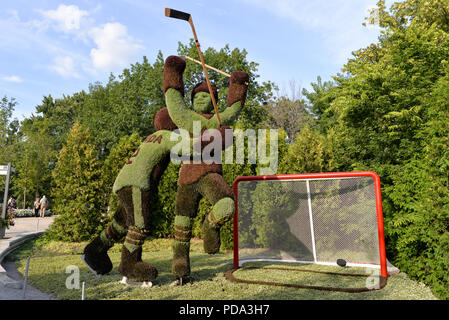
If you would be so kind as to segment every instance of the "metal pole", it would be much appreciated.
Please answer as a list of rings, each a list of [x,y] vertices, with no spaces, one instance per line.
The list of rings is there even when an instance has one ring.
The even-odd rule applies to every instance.
[[[82,282],[82,293],[81,300],[85,300],[85,282]]]
[[[5,187],[3,204],[2,209],[2,219],[5,219],[6,215],[7,204],[8,200],[9,184],[11,167],[11,163],[9,162],[7,166],[7,171]]]
[[[309,180],[306,180],[306,184],[308,197],[308,203],[309,217],[311,236],[312,246],[314,261],[314,263],[317,263],[317,259],[315,243],[314,226],[313,222],[312,207],[311,196],[310,185]]]
[[[28,255],[27,260],[25,275],[23,284],[22,295],[22,299],[25,299],[25,295],[27,283],[28,272],[30,260],[30,258]]]

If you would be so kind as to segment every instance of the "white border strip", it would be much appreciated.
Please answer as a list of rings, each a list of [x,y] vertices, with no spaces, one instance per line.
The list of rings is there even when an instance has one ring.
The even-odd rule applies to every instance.
[[[243,260],[239,261],[239,267],[248,262],[264,262],[262,261],[271,262],[282,262],[291,263],[310,264],[324,265],[333,266],[338,266],[337,263],[329,262],[316,262],[312,261],[290,260],[268,259],[246,259],[248,260]],[[373,264],[351,263],[347,263],[347,265],[345,266],[352,267],[360,267],[375,268],[380,269],[380,265]]]
[[[321,262],[294,260],[267,259],[259,258],[261,259],[251,259],[239,260],[239,267],[248,262],[274,262],[293,263],[308,264],[312,264],[332,266],[336,266],[340,267],[337,263],[329,262]],[[353,263],[347,263],[346,266],[349,267],[363,267],[376,269],[380,269],[381,267],[380,265],[376,264]],[[397,274],[400,270],[397,268],[393,266],[387,266],[387,271],[391,274]]]
[[[312,247],[314,259],[315,264],[317,262],[317,258],[315,245],[314,230],[313,220],[312,215],[312,211],[311,194],[310,189],[309,180],[306,180],[307,191],[308,197],[308,202],[310,230],[311,234]]]

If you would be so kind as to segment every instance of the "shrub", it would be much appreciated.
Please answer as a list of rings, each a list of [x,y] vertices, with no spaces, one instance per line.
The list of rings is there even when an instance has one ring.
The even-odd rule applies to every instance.
[[[66,144],[62,149],[58,157],[57,166],[53,173],[55,186],[52,191],[54,202],[53,210],[58,216],[50,227],[49,232],[52,238],[64,241],[80,241],[89,240],[102,230],[107,222],[107,218],[101,213],[101,197],[103,190],[101,183],[101,168],[95,152],[95,148],[93,144],[89,143],[90,137],[88,130],[83,128],[76,122],[70,132]]]

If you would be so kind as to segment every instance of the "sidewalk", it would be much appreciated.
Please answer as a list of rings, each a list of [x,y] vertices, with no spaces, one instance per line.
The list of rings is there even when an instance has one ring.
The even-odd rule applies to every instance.
[[[23,278],[17,271],[13,262],[4,261],[4,258],[11,252],[19,247],[26,241],[36,237],[43,233],[50,225],[54,221],[54,216],[41,218],[30,217],[16,218],[15,221],[15,225],[6,230],[5,237],[0,240],[0,300],[7,300],[22,299],[22,288]],[[30,300],[45,300],[52,298],[48,295],[41,292],[27,284],[25,299]]]

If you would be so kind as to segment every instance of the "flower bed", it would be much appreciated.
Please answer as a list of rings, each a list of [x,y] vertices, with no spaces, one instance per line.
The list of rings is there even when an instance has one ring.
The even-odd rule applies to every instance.
[[[34,210],[32,209],[15,209],[14,211],[14,215],[16,218],[25,217],[34,217],[35,215]],[[53,213],[49,210],[46,210],[45,215],[46,216],[51,216],[52,214]]]

